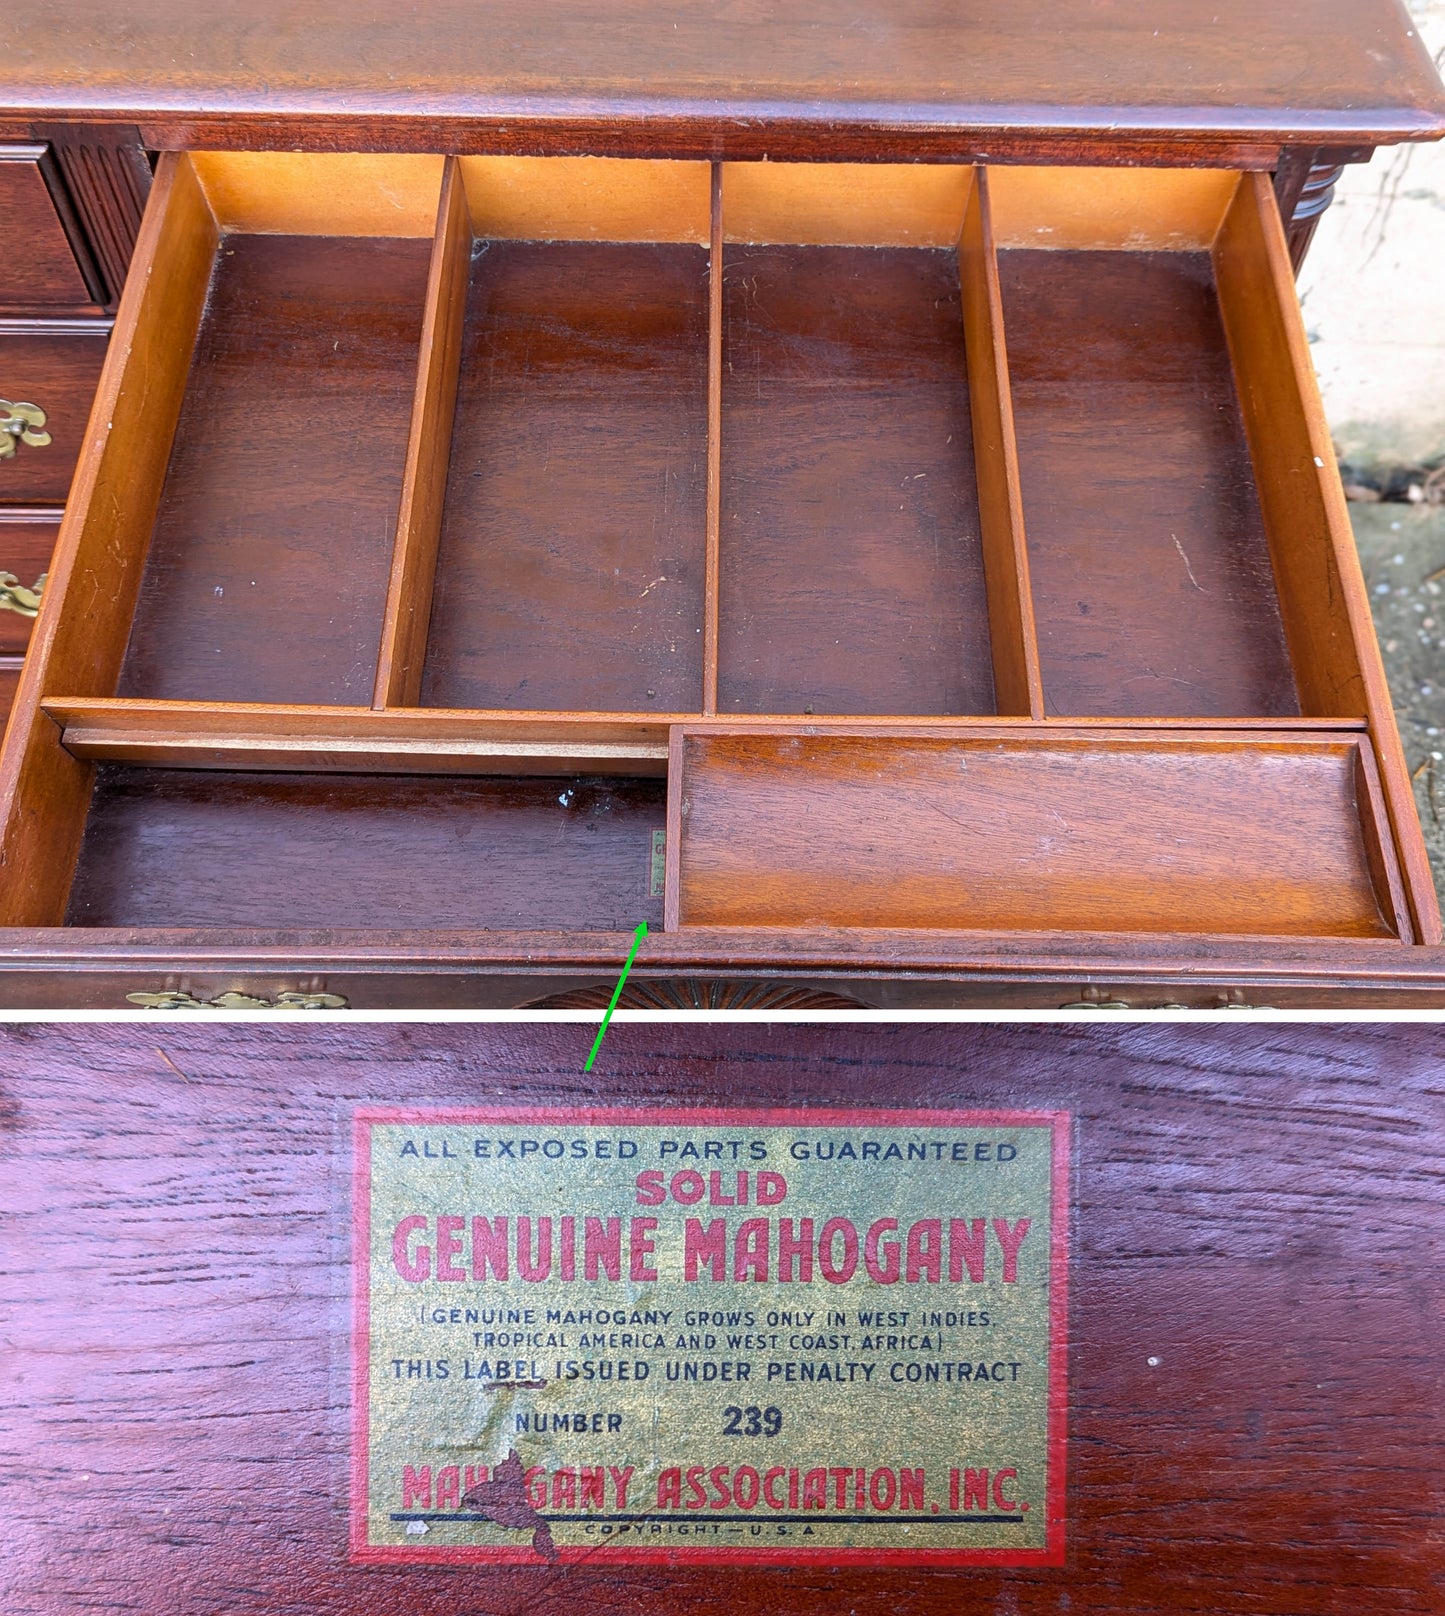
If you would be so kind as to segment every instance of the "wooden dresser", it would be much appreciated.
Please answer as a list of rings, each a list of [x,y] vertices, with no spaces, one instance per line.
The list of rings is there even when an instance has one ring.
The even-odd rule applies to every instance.
[[[1291,276],[1338,167],[1382,144],[1445,134],[1445,95],[1394,0],[1137,4],[989,0],[963,16],[920,0],[668,8],[545,3],[389,9],[262,0],[199,17],[168,0],[64,1],[0,25],[0,207],[7,233],[3,392],[47,413],[0,468],[0,516],[22,590],[41,566],[73,462],[77,471],[0,763],[0,1002],[23,1007],[300,1002],[374,1009],[594,1002],[648,924],[629,990],[638,1004],[1445,1004],[1440,920]],[[99,359],[126,252],[97,197],[144,192],[158,159],[103,368]]]

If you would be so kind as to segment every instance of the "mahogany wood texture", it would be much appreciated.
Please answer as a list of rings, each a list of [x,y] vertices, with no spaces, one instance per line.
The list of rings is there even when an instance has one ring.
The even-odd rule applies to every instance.
[[[231,234],[221,240],[151,544],[119,690],[123,695],[217,700],[370,703],[373,690],[415,381],[430,245],[425,239]]]
[[[1385,812],[1359,741],[1272,737],[1115,737],[1107,744],[1057,731],[961,740],[900,733],[892,737],[703,734],[682,729],[673,744],[669,930],[679,926],[886,927],[1378,937],[1410,933],[1393,856],[1379,836]]]
[[[1298,302],[1293,298],[1288,250],[1278,212],[1262,175],[1244,177],[1214,244],[1213,257],[1227,331],[1298,684],[1305,712],[1353,710],[1367,714],[1390,818],[1399,839],[1420,936],[1426,943],[1439,944],[1443,934],[1422,838],[1412,831],[1415,806],[1346,506]]]
[[[708,422],[703,632],[703,679],[702,710],[705,715],[717,713],[720,622],[721,563],[720,558],[722,513],[721,500],[723,327],[724,315],[724,277],[723,166],[711,164],[708,282],[709,291],[707,397]]]
[[[1030,1616],[1216,1616],[1432,1616],[1439,1608],[1442,1286],[1438,1247],[1445,1137],[1445,1037],[1437,1027],[700,1025],[613,1022],[591,1075],[581,1074],[594,1024],[474,1026],[215,1025],[181,1017],[160,1025],[8,1027],[0,1035],[5,1127],[0,1148],[6,1394],[0,1401],[0,1474],[9,1529],[0,1540],[0,1599],[9,1616],[144,1611],[149,1616],[442,1616],[593,1612],[808,1616],[881,1609],[922,1616],[978,1609]],[[1066,1564],[1058,1569],[731,1570],[568,1566],[360,1570],[347,1564],[350,1116],[355,1104],[655,1104],[686,1107],[731,1105],[1060,1108],[1073,1114]]]
[[[701,711],[706,516],[708,251],[682,242],[488,242],[474,259],[422,696],[425,705],[497,708]]]
[[[723,292],[722,497],[718,706],[721,712],[981,714],[994,712],[993,669],[956,254],[941,249],[771,245],[726,248]]]
[[[1403,948],[1396,941],[1063,933],[994,934],[869,928],[783,931],[751,927],[650,931],[628,980],[757,982],[845,993],[879,1009],[977,1008],[1096,1009],[1122,1002],[1134,1008],[1438,1008],[1445,1002],[1445,963],[1439,949]],[[123,1012],[132,991],[187,990],[203,1000],[233,990],[269,998],[282,991],[336,992],[358,1010],[513,1009],[569,987],[613,987],[634,938],[631,932],[316,929],[90,928],[0,929],[0,1005],[29,1011],[81,1007]]]
[[[1439,938],[1438,923],[1320,419],[1271,189],[1227,172],[998,169],[893,165],[638,163],[530,158],[223,153],[165,160],[91,440],[6,758],[3,920],[73,928],[69,940],[17,935],[7,957],[16,994],[65,956],[81,996],[111,989],[107,958],[180,972],[355,973],[366,1002],[519,1002],[624,956],[632,922],[597,861],[549,894],[542,850],[577,776],[656,783],[676,725],[732,771],[721,795],[671,770],[670,918],[711,935],[660,945],[655,974],[832,971],[845,933],[855,977],[888,1002],[939,994],[951,970],[961,994],[1071,992],[1140,953],[1128,980],[1208,1004],[1256,939],[1250,990],[1311,994],[1309,977],[1379,995],[1399,959],[1409,994],[1440,987],[1400,943]],[[1057,484],[1092,477],[1100,499],[1077,598],[1046,575],[1072,541]],[[378,901],[413,857],[461,858],[443,823],[487,871]],[[325,807],[356,799],[376,822],[325,857]],[[1094,697],[1083,721],[1043,716],[1069,679]],[[876,714],[871,737],[837,738],[832,714]],[[1000,289],[992,238],[1031,275]],[[979,780],[1012,769],[1012,818]],[[660,810],[659,784],[616,785]],[[1051,633],[1068,642],[1055,666],[1036,644]],[[797,762],[833,750],[826,781]],[[774,712],[817,734],[779,738]],[[1058,476],[1029,479],[1040,444]],[[1109,631],[1077,630],[1092,601]],[[707,717],[715,645],[720,716]]]
[[[1158,162],[1164,149],[1250,157],[1267,168],[1283,142],[1372,144],[1445,133],[1445,99],[1423,48],[1394,0],[1297,0],[1287,8],[1262,8],[1248,0],[1154,0],[1122,10],[1083,0],[985,0],[964,12],[925,0],[807,0],[763,9],[740,0],[673,13],[641,0],[620,0],[601,13],[589,0],[498,0],[482,13],[436,0],[395,12],[332,0],[268,0],[211,14],[203,27],[169,0],[134,0],[120,24],[109,0],[57,0],[41,10],[20,9],[6,18],[0,107],[19,118],[96,115],[139,122],[151,146],[479,149],[660,153],[681,156],[878,156],[882,144],[898,155],[1012,158],[1049,151],[1070,162],[1126,146]]]
[[[659,924],[662,902],[649,896],[652,830],[664,824],[664,790],[659,782],[548,780],[281,775],[137,770],[111,766],[100,769],[66,919],[73,926],[197,925],[229,928],[394,926],[629,931],[640,919]]]
[[[435,773],[536,772],[611,772],[639,775],[666,773],[669,730],[676,724],[730,731],[777,730],[773,717],[610,714],[475,712],[432,708],[368,709],[59,698],[44,698],[42,708],[64,731],[64,746],[76,757],[164,766]],[[965,739],[980,731],[1023,730],[1028,720],[929,719],[927,729]],[[839,728],[889,734],[908,721],[895,717],[870,724],[853,719],[809,719],[807,733],[822,734]],[[1365,728],[1364,721],[1295,720],[1290,729],[1326,733]],[[1271,732],[1276,726],[1265,720],[1228,720],[1208,726],[1219,733]],[[1116,721],[1070,721],[1069,730],[1105,734]],[[1154,721],[1147,733],[1164,733],[1182,726]]]

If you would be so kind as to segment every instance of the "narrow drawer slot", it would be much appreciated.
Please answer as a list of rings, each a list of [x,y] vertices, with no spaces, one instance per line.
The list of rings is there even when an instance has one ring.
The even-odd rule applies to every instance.
[[[1022,493],[1046,710],[1060,716],[1295,716],[1300,709],[1209,250],[1230,199],[1232,177],[1214,174],[1000,169],[991,178]]]
[[[965,739],[911,735],[769,735],[688,731],[675,743],[676,923],[682,926],[848,927],[1270,935],[1370,938],[1410,935],[1367,741],[1350,736],[1159,736],[1013,732]]]
[[[724,263],[722,553],[718,709],[724,712],[947,715],[994,712],[994,693],[957,253],[941,248],[773,244],[728,247]]]
[[[366,704],[371,699],[413,397],[440,162],[402,159],[394,173],[370,159],[306,159],[301,165],[213,156],[194,161],[218,230],[204,308],[159,504],[118,694],[163,699]],[[402,186],[418,234],[406,236],[403,212],[378,208],[378,192]]]
[[[477,239],[473,257],[421,700],[425,705],[498,709],[699,710],[701,702],[707,416],[708,285],[706,165],[665,165],[699,169],[703,242]],[[485,170],[473,180],[474,212],[485,220],[490,178]]]

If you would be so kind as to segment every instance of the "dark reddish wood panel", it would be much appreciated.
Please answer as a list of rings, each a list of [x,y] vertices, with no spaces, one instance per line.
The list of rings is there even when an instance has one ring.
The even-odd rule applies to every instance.
[[[0,148],[0,238],[8,243],[0,269],[0,306],[83,306],[92,302],[92,291],[83,274],[42,168],[48,165],[54,173],[53,162],[45,148],[28,147]]]
[[[284,145],[310,114],[312,138],[344,148],[359,129],[405,118],[443,144],[485,118],[500,139],[575,140],[579,126],[625,138],[621,119],[654,116],[649,143],[686,140],[703,155],[740,148],[778,158],[817,138],[852,134],[860,145],[881,125],[900,146],[937,131],[936,151],[974,135],[996,153],[1039,129],[1161,136],[1264,135],[1285,127],[1318,143],[1445,130],[1445,106],[1427,54],[1395,0],[1295,0],[1287,7],[1262,7],[1247,0],[1137,0],[1128,6],[1088,0],[976,0],[966,8],[924,0],[796,0],[784,7],[729,0],[681,11],[641,0],[494,0],[483,9],[437,0],[397,9],[353,6],[345,0],[263,0],[198,16],[168,0],[130,0],[121,25],[109,0],[52,0],[46,7],[18,9],[8,25],[0,104],[20,110],[104,109],[170,131],[197,113],[253,117],[248,142]]]
[[[681,244],[533,243],[490,242],[474,263],[422,697],[425,705],[491,708],[698,711],[701,706],[707,407],[707,251]]]
[[[1011,1616],[1142,1616],[1257,1611],[1273,1616],[1433,1616],[1439,1608],[1444,1284],[1438,1250],[1445,1161],[1445,1033],[1435,1027],[1188,1026],[612,1025],[592,1076],[582,1076],[592,1025],[217,1025],[182,1017],[157,1026],[13,1026],[0,1030],[0,1161],[6,1397],[0,1401],[0,1469],[8,1529],[0,1540],[0,1601],[9,1616],[136,1610],[155,1616],[316,1616],[686,1612],[690,1615],[1009,1612]],[[736,1571],[596,1568],[360,1570],[346,1563],[349,1114],[355,1103],[496,1102],[1062,1108],[1074,1113],[1069,1387],[1068,1564],[1057,1570]]]
[[[92,329],[43,329],[0,334],[0,398],[37,405],[46,412],[45,430],[53,441],[40,447],[21,444],[14,456],[0,462],[0,501],[7,503],[63,503],[68,495],[109,340],[109,325],[100,322]]]
[[[629,932],[641,919],[660,924],[662,900],[650,897],[651,832],[664,824],[664,786],[658,781],[274,775],[131,769],[106,765],[101,769],[72,892],[68,923],[76,926],[377,927],[549,928]]]
[[[173,448],[120,685],[121,695],[197,700],[367,704],[373,687],[414,389],[430,246],[427,240],[232,235],[222,239]]]
[[[726,249],[724,279],[720,569],[719,711],[797,714],[975,714],[995,711],[957,260],[943,250],[769,245]]]
[[[1207,254],[1009,250],[999,255],[1028,547],[1047,711],[1066,716],[1273,716],[1299,713],[1268,549]]]

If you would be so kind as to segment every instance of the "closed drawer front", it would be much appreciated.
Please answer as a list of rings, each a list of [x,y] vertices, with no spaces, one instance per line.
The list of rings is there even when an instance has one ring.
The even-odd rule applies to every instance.
[[[0,458],[0,505],[66,501],[107,347],[109,326],[97,325],[93,329],[0,333],[0,424],[0,430],[17,423],[24,427],[16,412],[16,406],[32,406],[44,414],[43,425],[22,435],[10,432],[14,452]],[[26,440],[43,436],[50,441],[41,444]]]
[[[1257,173],[174,153],[163,161],[100,401],[109,430],[89,447],[48,597],[46,647],[0,762],[0,925],[68,928],[72,948],[100,963],[117,939],[355,934],[377,949],[485,946],[493,975],[532,976],[598,938],[620,959],[643,921],[679,974],[733,968],[761,980],[790,962],[834,983],[905,971],[976,984],[1012,957],[1038,993],[1078,994],[1091,958],[1159,985],[1216,961],[1291,960],[1292,981],[1379,983],[1440,940],[1439,921],[1269,181]]]
[[[78,234],[67,228],[70,213],[49,150],[42,145],[0,146],[0,238],[7,244],[0,267],[0,308],[86,305],[101,300],[93,272],[88,275],[77,251]]]

